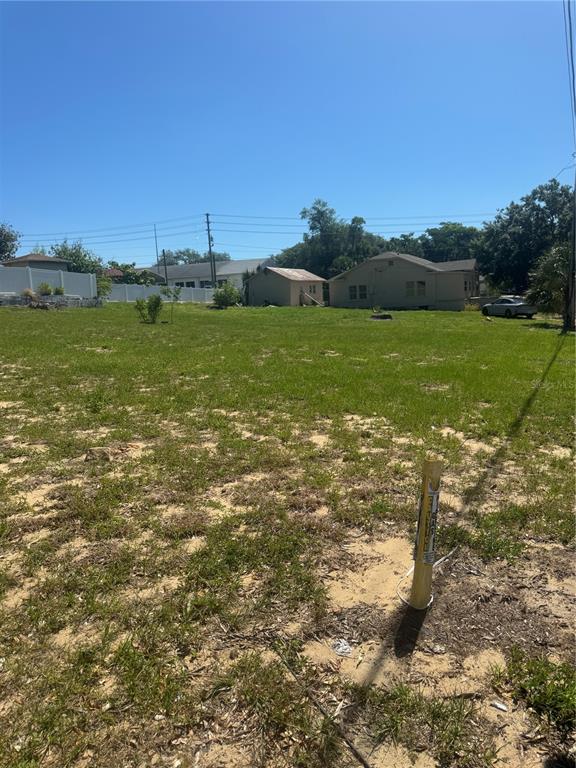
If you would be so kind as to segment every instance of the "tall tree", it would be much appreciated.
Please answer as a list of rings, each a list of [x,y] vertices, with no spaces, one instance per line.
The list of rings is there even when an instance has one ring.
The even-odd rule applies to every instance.
[[[14,258],[18,248],[20,235],[12,226],[6,223],[0,223],[0,262],[9,260]]]
[[[481,272],[488,277],[493,284],[503,290],[520,293],[525,291],[529,283],[529,274],[534,268],[538,259],[553,246],[569,241],[572,224],[572,191],[568,185],[562,186],[554,179],[537,187],[517,203],[513,202],[497,214],[494,220],[485,224],[482,234],[475,249]]]
[[[84,246],[81,241],[77,241],[70,243],[65,239],[62,243],[51,246],[50,251],[50,255],[64,259],[69,262],[69,270],[73,272],[90,273],[101,274],[103,266],[102,260],[91,251]]]
[[[427,229],[420,239],[424,258],[434,262],[441,262],[473,258],[474,247],[480,236],[480,230],[473,226],[469,226],[456,222],[441,222],[439,226]]]

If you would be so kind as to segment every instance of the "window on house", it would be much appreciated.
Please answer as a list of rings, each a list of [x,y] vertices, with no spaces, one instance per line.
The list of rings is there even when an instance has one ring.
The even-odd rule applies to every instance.
[[[316,285],[310,285],[309,288],[309,293],[314,294],[316,293]]]
[[[408,297],[412,297],[415,295],[414,288],[414,281],[407,281],[406,284],[406,296]]]
[[[367,286],[365,285],[359,285],[358,288],[358,295],[359,299],[366,299],[367,297]]]
[[[417,296],[425,296],[426,294],[426,282],[424,281],[417,281],[416,285],[417,289]]]
[[[211,281],[205,280],[201,280],[200,283],[200,288],[208,289],[213,287]]]
[[[184,287],[184,282],[180,282],[176,281],[175,284],[176,287]]]
[[[195,288],[195,281],[187,281],[186,283],[186,287],[189,288]]]
[[[352,300],[356,300],[357,298],[357,286],[353,285],[349,285],[349,299]]]

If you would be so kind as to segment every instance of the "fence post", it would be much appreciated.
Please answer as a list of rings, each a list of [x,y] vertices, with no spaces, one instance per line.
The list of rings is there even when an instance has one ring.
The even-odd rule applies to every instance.
[[[64,273],[63,270],[59,270],[59,283],[61,288],[64,289],[65,289]]]
[[[414,572],[409,602],[412,608],[424,611],[431,603],[432,573],[435,556],[435,542],[440,482],[442,467],[441,460],[429,458],[424,461],[418,523],[414,551]]]
[[[33,284],[32,271],[30,267],[26,267],[27,273],[28,286],[30,290],[33,290]]]
[[[128,294],[128,284],[124,284],[124,298],[125,302],[127,302],[129,301]]]

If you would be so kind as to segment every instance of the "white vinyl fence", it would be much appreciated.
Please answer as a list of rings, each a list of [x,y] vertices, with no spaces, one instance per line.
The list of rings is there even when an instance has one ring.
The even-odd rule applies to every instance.
[[[133,284],[113,284],[111,292],[107,298],[110,301],[127,302],[133,302],[139,298],[147,298],[153,295],[158,294],[162,295],[162,286],[157,285],[151,286],[145,286]],[[189,302],[210,303],[213,298],[213,289],[189,288],[181,288],[179,301]]]
[[[66,295],[80,296],[84,298],[94,298],[97,294],[96,276],[92,274],[76,273],[57,270],[41,269],[36,269],[28,267],[6,267],[0,266],[0,293],[14,293],[19,295],[23,290],[28,289],[36,290],[41,283],[47,283],[54,288],[59,287],[63,288]]]

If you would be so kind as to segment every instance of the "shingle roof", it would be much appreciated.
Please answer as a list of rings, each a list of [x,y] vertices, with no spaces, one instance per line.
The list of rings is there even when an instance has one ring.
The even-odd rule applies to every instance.
[[[34,252],[5,261],[4,264],[27,263],[41,262],[64,263],[69,263],[68,260],[40,253],[34,253]]]
[[[191,264],[177,265],[167,266],[168,279],[180,279],[205,277],[210,280],[211,269],[209,261]],[[221,261],[216,261],[216,272],[218,276],[222,276],[236,274],[241,274],[246,271],[252,271],[256,269],[267,261],[267,259],[237,259],[239,260]],[[154,265],[148,269],[164,278],[164,268],[162,264],[158,266]]]
[[[476,269],[476,259],[457,260],[441,262],[437,262],[435,266],[442,271],[467,271]]]
[[[318,276],[304,269],[283,268],[271,267],[266,267],[266,270],[276,273],[290,280],[297,281],[303,281],[307,282],[314,281],[319,282],[317,281],[325,282],[324,278]]]
[[[394,252],[384,252],[362,262],[360,262],[350,269],[330,279],[335,280],[356,269],[367,261],[389,260],[394,258],[398,258],[424,268],[429,271],[436,272],[467,271],[476,269],[476,259],[471,259],[454,261],[438,262],[434,262],[409,254]]]

